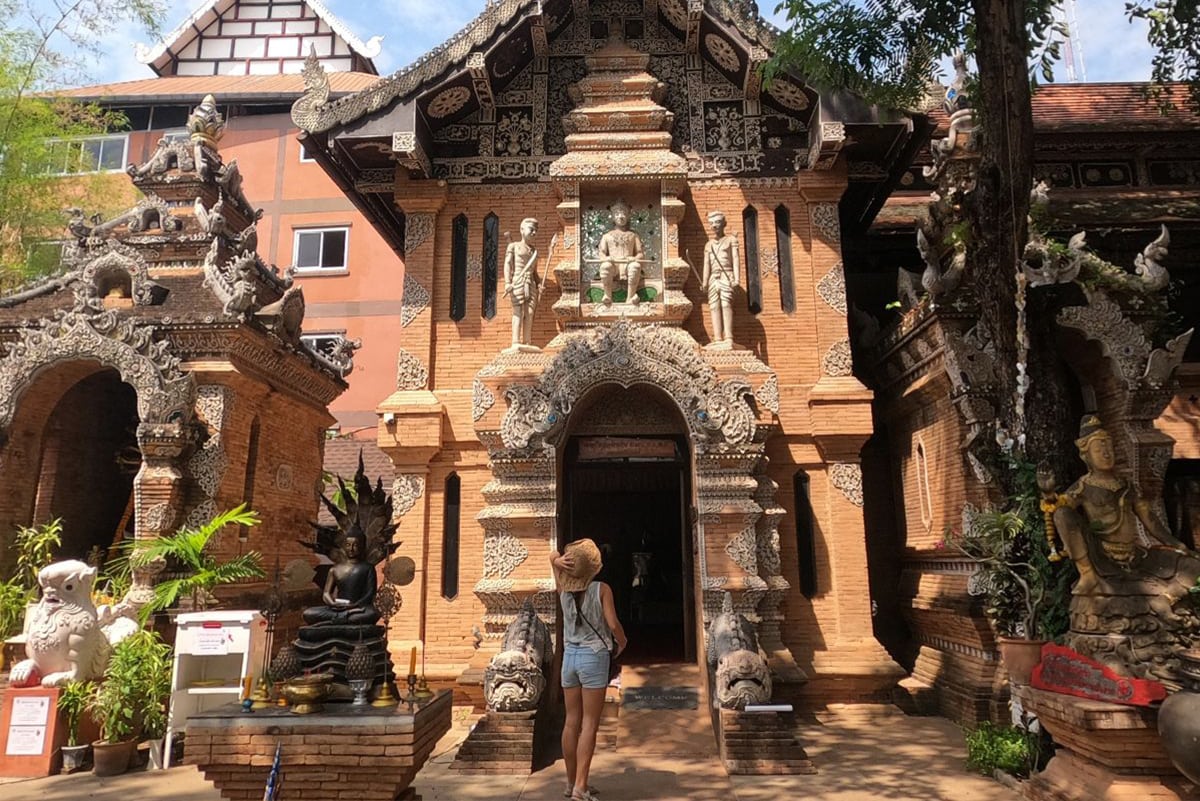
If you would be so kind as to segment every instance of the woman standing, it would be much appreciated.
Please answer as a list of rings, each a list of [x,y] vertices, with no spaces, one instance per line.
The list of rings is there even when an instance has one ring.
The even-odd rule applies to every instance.
[[[566,707],[566,718],[562,735],[562,747],[568,783],[564,797],[579,801],[599,801],[587,783],[608,681],[610,649],[615,641],[618,655],[627,646],[627,639],[616,614],[612,590],[607,584],[593,580],[602,567],[600,551],[592,539],[581,539],[567,545],[563,553],[553,552],[550,557],[563,612],[564,642],[561,677]]]

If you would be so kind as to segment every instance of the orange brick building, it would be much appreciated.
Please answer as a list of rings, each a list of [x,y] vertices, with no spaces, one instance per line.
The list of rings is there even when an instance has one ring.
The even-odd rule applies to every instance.
[[[512,616],[527,596],[549,615],[556,605],[546,554],[574,537],[592,536],[608,554],[606,571],[631,637],[630,658],[689,661],[703,653],[703,624],[727,591],[757,627],[781,696],[825,701],[884,698],[902,672],[873,637],[859,451],[871,432],[871,393],[852,376],[841,243],[863,231],[923,138],[923,118],[885,118],[845,97],[821,96],[796,77],[782,76],[765,89],[757,76],[776,34],[742,4],[506,2],[494,3],[448,44],[362,92],[332,100],[332,84],[313,70],[308,92],[292,110],[307,149],[390,241],[403,241],[405,280],[397,390],[381,401],[378,443],[396,465],[395,496],[405,550],[417,560],[418,579],[391,631],[394,646],[419,645],[430,676],[476,682]],[[732,347],[715,342],[698,275],[708,240],[706,216],[719,209],[741,245],[746,283],[735,293]],[[511,304],[501,272],[507,245],[525,217],[536,217],[541,289],[529,346],[512,347]],[[627,203],[644,251],[639,304],[618,289],[610,306],[602,302],[600,237],[611,228],[617,200]]]

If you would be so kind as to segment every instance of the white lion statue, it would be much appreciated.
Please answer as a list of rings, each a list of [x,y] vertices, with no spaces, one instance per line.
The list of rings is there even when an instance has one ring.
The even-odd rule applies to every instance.
[[[57,686],[71,680],[84,681],[98,677],[103,673],[112,645],[138,629],[138,624],[130,617],[115,617],[106,606],[98,613],[90,596],[97,569],[77,560],[68,560],[47,565],[37,574],[43,596],[30,614],[26,644],[26,659],[13,666],[10,675],[10,687]]]

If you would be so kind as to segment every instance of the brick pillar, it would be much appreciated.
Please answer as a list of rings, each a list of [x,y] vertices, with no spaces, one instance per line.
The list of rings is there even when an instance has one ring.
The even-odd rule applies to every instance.
[[[190,439],[183,423],[142,423],[138,426],[137,437],[142,456],[142,465],[134,479],[136,539],[141,540],[155,539],[173,533],[182,514],[184,501],[183,475],[181,468],[183,454]],[[136,587],[146,591],[153,582],[153,576],[161,569],[161,565],[134,572],[134,583]]]

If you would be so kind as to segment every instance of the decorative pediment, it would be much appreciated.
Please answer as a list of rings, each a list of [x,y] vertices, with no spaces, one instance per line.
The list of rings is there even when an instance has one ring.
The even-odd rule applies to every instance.
[[[103,311],[106,298],[130,299],[135,306],[149,306],[160,302],[166,293],[165,289],[151,280],[146,262],[135,249],[111,240],[103,243],[97,252],[89,253],[90,258],[79,269],[73,285],[76,301],[75,310]]]

